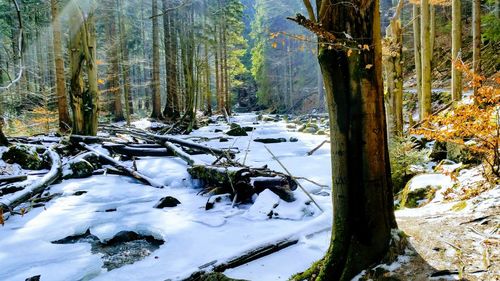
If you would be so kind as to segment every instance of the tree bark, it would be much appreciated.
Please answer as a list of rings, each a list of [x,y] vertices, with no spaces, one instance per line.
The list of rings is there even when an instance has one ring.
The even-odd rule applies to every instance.
[[[417,4],[413,4],[413,28],[414,52],[415,67],[416,79],[416,85],[417,87],[416,91],[418,98],[418,106],[420,119],[424,119],[422,117],[422,68],[421,52],[420,19],[419,7]]]
[[[114,116],[114,121],[117,122],[125,120],[124,117],[122,103],[121,90],[119,78],[119,42],[117,34],[116,21],[115,1],[109,0],[105,2],[109,8],[107,16],[107,22],[106,26],[107,32],[107,55],[109,62],[107,74],[107,84],[108,92],[112,98],[113,104],[110,108],[112,113]]]
[[[473,0],[473,27],[472,31],[473,35],[473,71],[475,75],[480,75],[481,71],[481,15],[481,0]],[[474,95],[477,95],[478,88],[481,86],[478,82],[480,81],[474,81]]]
[[[73,112],[73,133],[85,135],[96,135],[98,123],[98,91],[97,76],[96,53],[96,43],[93,6],[90,9],[86,18],[76,3],[71,5],[70,26],[70,51],[71,73],[71,96],[71,104]],[[84,83],[83,74],[85,70],[87,75],[86,83]]]
[[[167,100],[164,111],[164,116],[174,120],[179,119],[180,115],[178,101],[178,97],[177,90],[178,92],[177,69],[177,36],[176,23],[177,17],[174,16],[176,11],[166,12],[169,7],[167,0],[163,0],[163,6],[164,14],[163,18],[164,28],[164,41],[166,50],[165,53],[165,64],[167,72]]]
[[[462,73],[456,66],[460,59],[462,34],[461,17],[461,0],[452,0],[452,84],[451,86],[452,98],[455,102],[461,100],[462,96]]]
[[[64,62],[62,53],[61,40],[61,29],[60,25],[58,7],[57,0],[51,0],[52,27],[53,33],[53,48],[55,64],[56,88],[56,92],[58,100],[58,106],[59,128],[61,132],[67,132],[71,127],[71,122],[69,114],[67,101],[66,90],[66,86],[64,70]]]
[[[432,113],[431,102],[432,80],[431,82],[431,51],[430,28],[430,9],[429,0],[421,0],[421,40],[422,48],[421,61],[422,71],[422,81],[421,88],[422,86],[421,109],[421,119],[424,119]]]
[[[131,81],[130,74],[130,70],[129,53],[127,43],[127,30],[125,24],[125,20],[126,16],[122,0],[118,0],[119,20],[119,27],[120,41],[119,39],[120,46],[121,66],[123,85],[123,90],[125,105],[125,113],[126,117],[127,125],[130,125],[131,114],[133,114],[133,101],[132,94],[130,89]]]
[[[315,277],[301,275],[298,279],[326,280],[330,281],[343,280],[350,280],[361,271],[373,264],[379,263],[388,250],[391,237],[391,229],[396,228],[393,206],[392,191],[387,143],[385,115],[383,95],[379,4],[379,0],[364,0],[350,1],[358,9],[354,9],[349,5],[334,5],[335,1],[323,0],[319,8],[318,24],[311,27],[316,33],[322,35],[320,42],[346,31],[354,38],[360,38],[354,44],[336,49],[328,48],[327,44],[320,44],[318,59],[322,70],[326,91],[331,130],[332,172],[333,190],[332,194],[333,206],[333,227],[330,247],[325,257],[313,267],[312,271],[320,273]],[[350,48],[360,44],[369,46],[368,50],[349,52]]]
[[[151,118],[161,119],[162,117],[161,107],[160,88],[160,80],[159,43],[159,34],[158,17],[155,16],[158,14],[158,7],[157,0],[152,0],[152,13],[153,17],[152,19],[153,53],[152,61],[153,67],[153,75],[151,84],[152,90],[152,111]]]

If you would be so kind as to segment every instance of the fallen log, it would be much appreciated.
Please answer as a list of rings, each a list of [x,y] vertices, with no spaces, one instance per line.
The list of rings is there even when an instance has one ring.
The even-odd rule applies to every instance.
[[[109,150],[113,153],[122,155],[138,157],[144,157],[149,156],[153,157],[170,156],[174,156],[174,153],[170,150],[164,147],[159,146],[151,147],[135,146],[131,146],[123,144],[107,143],[103,143],[103,147]]]
[[[146,176],[140,173],[120,162],[102,153],[86,144],[82,142],[80,145],[89,151],[93,152],[98,155],[100,159],[108,163],[118,169],[124,172],[130,176],[146,184],[156,188],[163,188],[164,186],[153,179]]]
[[[42,192],[48,186],[54,182],[60,177],[62,164],[60,157],[52,148],[47,148],[45,152],[51,160],[51,168],[47,174],[46,174],[40,179],[36,181],[22,190],[8,196],[6,196],[0,200],[0,208],[4,212],[10,212],[17,206],[33,197],[35,195]],[[37,146],[35,146],[38,148],[46,148]]]
[[[0,176],[0,183],[10,183],[14,182],[23,181],[27,179],[27,175],[10,175],[6,176]]]
[[[294,196],[292,191],[297,188],[297,182],[290,176],[264,168],[234,167],[227,167],[204,165],[195,165],[187,169],[189,174],[195,179],[201,180],[206,187],[207,191],[210,192],[210,188],[214,188],[216,194],[228,193],[237,197],[238,202],[244,202],[250,199],[253,194],[258,194],[264,190],[269,189],[286,201],[291,202],[295,200]]]
[[[165,142],[164,144],[169,150],[173,151],[175,155],[187,162],[191,166],[198,162],[188,154],[181,149],[169,142]]]
[[[216,156],[225,156],[229,155],[231,158],[235,158],[235,153],[229,150],[213,148],[199,144],[186,140],[170,136],[158,135],[150,134],[146,134],[151,138],[157,141],[163,145],[167,142],[176,144],[196,150],[209,154]]]

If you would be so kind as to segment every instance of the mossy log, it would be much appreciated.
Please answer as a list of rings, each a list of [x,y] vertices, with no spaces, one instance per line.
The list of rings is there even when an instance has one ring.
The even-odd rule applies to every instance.
[[[214,188],[216,194],[231,193],[234,197],[236,194],[238,202],[243,202],[249,200],[253,194],[259,193],[266,189],[269,189],[278,195],[282,199],[288,202],[294,201],[293,190],[297,189],[297,184],[295,180],[289,176],[284,174],[272,171],[266,168],[230,167],[213,166],[205,165],[194,165],[187,169],[192,178],[201,180],[206,189]]]
[[[54,182],[60,177],[61,173],[61,169],[62,165],[60,157],[57,153],[50,148],[48,148],[45,152],[50,159],[51,163],[51,169],[40,179],[36,181],[22,190],[5,197],[0,200],[0,209],[4,212],[10,211],[24,202],[28,200],[37,194],[42,192],[48,186]],[[42,147],[36,146],[34,147],[38,149]]]

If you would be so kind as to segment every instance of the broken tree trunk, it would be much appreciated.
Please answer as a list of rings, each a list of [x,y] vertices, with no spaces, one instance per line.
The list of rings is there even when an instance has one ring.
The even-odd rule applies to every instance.
[[[89,151],[96,153],[99,157],[102,160],[108,163],[118,169],[126,173],[130,176],[144,183],[156,188],[163,188],[164,186],[153,179],[146,176],[140,173],[120,162],[100,152],[89,146],[84,143],[80,143],[80,145]]]
[[[204,165],[195,165],[187,169],[189,174],[195,179],[201,180],[208,190],[212,187],[216,194],[230,193],[236,196],[239,202],[243,202],[250,199],[253,194],[259,193],[266,189],[270,190],[276,194],[282,199],[288,202],[294,201],[295,199],[292,191],[297,188],[297,182],[290,176],[280,173],[272,171],[266,168],[233,167],[227,167]]]
[[[51,160],[51,168],[47,174],[46,174],[40,179],[22,190],[5,197],[0,200],[0,209],[4,212],[9,212],[22,203],[28,200],[35,195],[42,192],[48,186],[54,182],[60,177],[61,173],[61,169],[62,165],[60,157],[57,153],[50,148],[41,147],[45,149],[48,156]],[[37,148],[41,148],[38,145]]]

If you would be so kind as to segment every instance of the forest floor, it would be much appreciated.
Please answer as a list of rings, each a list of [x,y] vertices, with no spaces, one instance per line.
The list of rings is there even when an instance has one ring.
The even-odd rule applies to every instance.
[[[210,196],[199,194],[201,190],[199,181],[193,180],[187,172],[187,164],[178,157],[139,157],[136,162],[137,170],[166,186],[162,189],[153,188],[128,177],[115,175],[95,175],[89,178],[64,180],[48,188],[45,193],[56,196],[47,203],[34,205],[28,203],[23,205],[25,213],[11,216],[0,229],[0,280],[24,280],[29,277],[40,275],[42,280],[184,280],[196,271],[207,270],[259,247],[282,241],[295,241],[290,246],[245,264],[223,271],[232,278],[260,281],[287,280],[292,274],[305,270],[315,261],[321,258],[328,248],[332,220],[330,150],[329,145],[324,145],[308,157],[308,152],[326,140],[328,136],[317,134],[325,127],[319,119],[315,134],[298,132],[300,125],[276,120],[258,121],[256,114],[242,114],[234,117],[232,121],[243,126],[252,126],[256,129],[247,136],[231,137],[225,134],[231,127],[220,119],[186,136],[178,136],[215,148],[237,148],[236,159],[253,167],[269,166],[274,171],[284,171],[266,150],[267,146],[299,181],[325,212],[318,210],[300,189],[294,191],[295,201],[290,203],[283,201],[272,192],[263,192],[254,198],[254,202],[235,204],[223,197],[209,210],[204,210]],[[500,186],[491,186],[484,192],[463,202],[458,200],[451,202],[444,200],[444,192],[448,187],[463,190],[485,184],[480,167],[462,170],[453,180],[449,175],[429,173],[427,180],[415,182],[424,186],[428,180],[443,187],[432,201],[419,208],[398,210],[396,214],[399,226],[409,237],[410,246],[393,264],[379,265],[375,273],[387,280],[457,280],[461,277],[471,280],[499,280],[499,238]],[[153,205],[166,196],[173,196],[182,203],[173,208],[155,209]],[[193,155],[199,162],[212,163],[216,158],[207,154]],[[281,138],[285,141],[265,145],[254,140],[265,138]],[[153,125],[148,120],[134,122],[135,127],[144,128]],[[100,144],[93,144],[94,149],[108,153]],[[0,168],[9,166],[0,160]],[[133,166],[132,161],[124,161],[128,165]]]

